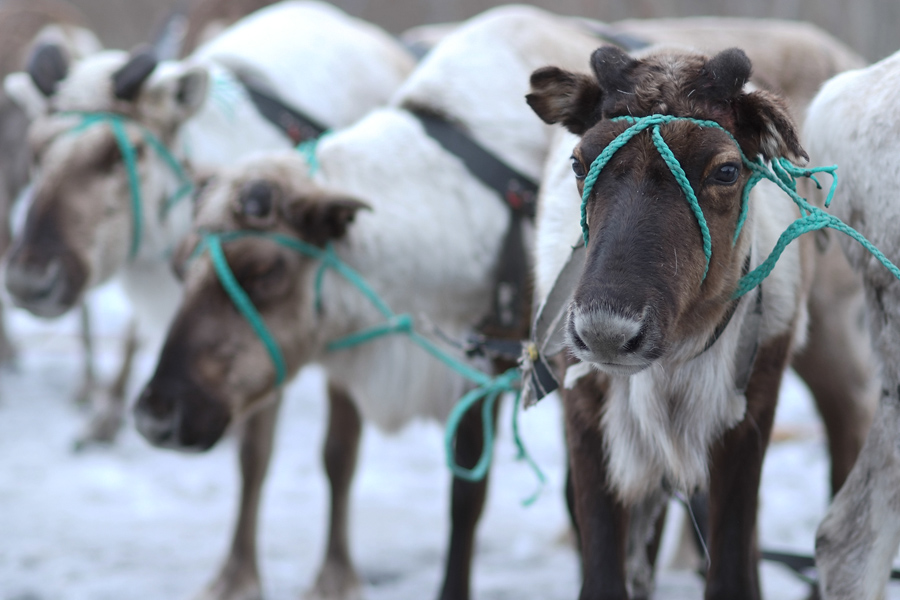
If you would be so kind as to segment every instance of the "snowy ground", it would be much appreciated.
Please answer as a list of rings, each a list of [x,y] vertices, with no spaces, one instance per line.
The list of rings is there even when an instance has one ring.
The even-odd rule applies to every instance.
[[[114,447],[73,454],[70,446],[85,416],[70,402],[80,377],[75,318],[48,326],[14,313],[11,327],[22,351],[17,371],[0,373],[0,600],[177,600],[190,598],[216,570],[229,538],[236,493],[235,444],[229,439],[203,455],[185,455],[153,449],[129,427]],[[434,597],[440,581],[447,524],[449,478],[443,465],[442,434],[436,423],[415,423],[392,437],[367,428],[353,496],[352,548],[356,563],[365,578],[367,600],[422,600]],[[524,465],[515,461],[505,414],[496,455],[488,508],[481,523],[473,582],[477,600],[571,600],[578,595],[578,560],[568,541],[567,519],[561,494],[564,458],[558,405],[549,399],[521,417],[526,444],[550,479],[538,502],[526,509],[520,502],[534,491],[535,479]],[[260,562],[267,600],[297,600],[312,581],[323,548],[327,493],[319,458],[324,403],[322,375],[311,368],[288,388],[261,516]],[[786,381],[777,426],[792,439],[771,446],[764,473],[760,535],[764,548],[812,553],[815,526],[824,512],[827,492],[827,463],[822,434],[802,385],[793,376]],[[106,290],[93,309],[101,317],[101,367],[110,372],[115,361],[115,336],[123,321],[123,307],[114,290]],[[781,566],[763,564],[765,596],[771,600],[805,599],[809,589]],[[702,598],[701,582],[689,571],[665,570],[660,574],[656,599],[682,600]],[[141,355],[134,389],[152,368],[152,357]],[[670,528],[664,541],[664,561],[675,543]],[[900,599],[900,588],[892,588],[889,598]]]

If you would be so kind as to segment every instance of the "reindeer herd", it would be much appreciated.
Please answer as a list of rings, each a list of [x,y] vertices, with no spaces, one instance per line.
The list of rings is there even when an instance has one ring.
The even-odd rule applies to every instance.
[[[420,61],[395,37],[321,2],[293,0],[262,8],[223,29],[218,18],[237,19],[238,5],[192,13],[190,41],[202,39],[202,18],[216,32],[183,59],[161,59],[152,49],[102,50],[90,31],[50,7],[18,51],[23,71],[5,67],[5,96],[0,98],[1,214],[30,177],[24,219],[4,257],[2,279],[13,304],[48,319],[78,308],[88,290],[120,278],[136,317],[118,378],[107,389],[88,388],[95,407],[79,443],[112,442],[124,419],[131,355],[139,338],[159,350],[155,371],[133,405],[134,425],[151,445],[185,451],[208,450],[233,428],[240,431],[241,496],[229,555],[198,599],[253,600],[263,596],[256,554],[256,521],[284,384],[310,363],[327,373],[329,410],[324,459],[331,492],[329,532],[324,560],[308,599],[349,600],[361,597],[361,582],[350,556],[348,510],[363,421],[392,432],[417,417],[445,421],[472,383],[401,332],[465,341],[477,333],[496,340],[527,340],[534,307],[558,313],[540,358],[559,384],[569,458],[568,502],[582,560],[581,600],[650,598],[660,523],[672,494],[706,497],[706,599],[760,598],[756,520],[760,476],[783,373],[792,365],[811,388],[828,434],[834,502],[817,534],[816,555],[822,599],[882,599],[900,532],[900,282],[855,241],[832,229],[808,233],[786,246],[778,241],[805,213],[785,191],[795,189],[821,209],[830,180],[805,167],[837,163],[840,181],[830,209],[900,263],[892,200],[899,182],[900,57],[869,66],[830,36],[806,24],[734,19],[646,20],[607,24],[516,6],[501,7],[440,31]],[[454,476],[442,600],[468,599],[476,533],[488,482]],[[451,460],[470,469],[482,454],[490,419],[474,408],[458,423]],[[450,351],[473,368],[497,375],[517,357]],[[386,310],[407,319],[384,333]],[[774,249],[781,258],[757,278]],[[768,164],[774,179],[755,184]]]

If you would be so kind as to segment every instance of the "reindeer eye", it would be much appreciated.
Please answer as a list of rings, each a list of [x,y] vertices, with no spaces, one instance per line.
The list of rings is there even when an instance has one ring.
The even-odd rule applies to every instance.
[[[734,163],[728,163],[719,167],[713,175],[712,178],[714,183],[724,185],[731,185],[737,182],[740,174],[740,166]]]
[[[256,180],[245,184],[240,193],[239,200],[239,208],[242,215],[253,220],[264,220],[272,213],[275,202],[277,198],[278,191],[273,185],[266,181],[262,180]]]
[[[585,178],[586,174],[584,167],[579,159],[574,156],[571,157],[572,163],[572,168],[576,178],[580,180]]]

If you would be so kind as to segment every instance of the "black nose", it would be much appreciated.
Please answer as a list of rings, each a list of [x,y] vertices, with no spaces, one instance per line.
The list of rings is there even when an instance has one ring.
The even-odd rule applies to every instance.
[[[185,451],[205,451],[212,447],[224,434],[231,420],[231,416],[226,403],[216,399],[191,383],[180,381],[158,383],[155,378],[144,389],[134,409],[135,421],[138,430],[152,445]]]

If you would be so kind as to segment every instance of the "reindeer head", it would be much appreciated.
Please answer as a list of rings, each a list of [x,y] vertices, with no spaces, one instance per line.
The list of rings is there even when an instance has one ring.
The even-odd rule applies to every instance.
[[[7,264],[6,285],[16,303],[39,316],[52,317],[63,313],[80,300],[85,290],[108,279],[140,250],[135,240],[140,239],[142,224],[162,218],[166,199],[185,184],[184,177],[165,148],[179,126],[199,108],[206,98],[207,74],[204,68],[170,64],[158,66],[151,53],[100,52],[70,66],[65,53],[49,44],[37,48],[26,73],[14,73],[5,80],[8,93],[34,118],[28,134],[34,165],[33,195],[23,231],[14,242]]]
[[[584,205],[583,224],[588,242],[585,269],[576,288],[567,323],[568,345],[574,356],[612,374],[629,375],[640,371],[662,357],[682,351],[687,359],[696,354],[726,315],[749,254],[753,212],[742,230],[742,193],[751,173],[741,157],[806,159],[784,104],[771,93],[744,90],[752,68],[749,59],[738,49],[725,50],[712,58],[683,49],[660,49],[638,59],[609,46],[592,54],[590,76],[548,67],[534,72],[528,103],[546,123],[561,123],[570,131],[582,137],[572,156],[574,173],[583,194],[591,167],[602,153],[603,169],[590,174]],[[653,115],[680,117],[645,129],[629,139],[619,137],[639,118]],[[660,148],[667,147],[685,178],[680,183]],[[697,199],[693,207],[686,197],[687,185]],[[719,126],[704,126],[699,121],[713,121]]]
[[[175,267],[184,280],[184,299],[170,330],[153,377],[144,390],[135,410],[138,429],[153,443],[169,447],[206,449],[217,441],[233,418],[248,412],[279,386],[277,366],[258,333],[226,290],[208,252],[201,252],[209,243],[203,232],[217,232],[225,239],[240,231],[236,239],[222,243],[223,256],[233,277],[266,326],[282,358],[284,375],[291,377],[322,348],[321,313],[316,306],[316,275],[323,261],[273,240],[273,236],[282,236],[315,250],[343,237],[363,203],[317,187],[304,175],[308,166],[298,154],[272,155],[245,162],[228,174],[213,177],[201,192],[194,232],[185,241],[175,257]]]

